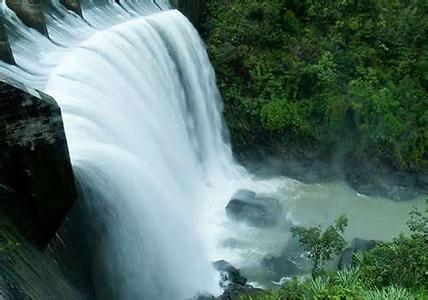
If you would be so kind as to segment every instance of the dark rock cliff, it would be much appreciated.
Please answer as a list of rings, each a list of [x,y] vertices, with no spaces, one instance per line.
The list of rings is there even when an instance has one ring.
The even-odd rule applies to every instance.
[[[64,131],[62,123],[60,108],[52,98],[42,93],[18,83],[2,79],[0,83],[0,215],[8,219],[18,230],[25,237],[38,247],[43,248],[54,235],[62,221],[73,205],[76,195],[73,175]]]

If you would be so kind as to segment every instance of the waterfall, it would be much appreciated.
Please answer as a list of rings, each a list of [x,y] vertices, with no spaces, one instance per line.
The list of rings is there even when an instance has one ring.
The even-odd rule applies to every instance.
[[[213,72],[204,47],[196,31],[185,17],[176,10],[158,11],[169,6],[164,2],[147,1],[142,3],[128,2],[122,7],[116,4],[109,4],[84,10],[85,21],[57,6],[47,18],[50,40],[21,24],[14,14],[5,7],[12,47],[18,67],[0,63],[0,73],[13,78],[53,96],[61,107],[73,167],[81,192],[80,198],[88,202],[98,216],[92,218],[106,218],[105,233],[96,254],[100,261],[102,279],[96,289],[98,298],[127,299],[185,299],[202,292],[217,293],[218,280],[212,266],[213,252],[211,231],[207,230],[205,209],[215,197],[222,205],[235,187],[233,183],[242,171],[234,164],[221,113],[222,107]]]

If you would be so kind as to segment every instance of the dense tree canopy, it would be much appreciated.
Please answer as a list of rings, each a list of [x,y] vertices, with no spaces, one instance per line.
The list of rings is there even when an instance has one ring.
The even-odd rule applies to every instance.
[[[327,158],[338,152],[360,159],[370,158],[379,159],[399,169],[417,171],[427,167],[428,111],[427,86],[428,86],[427,23],[424,17],[424,0],[367,1],[348,0],[328,1],[292,0],[271,0],[267,1],[249,0],[234,1],[226,0],[210,0],[208,4],[208,14],[205,31],[209,52],[218,76],[219,85],[225,101],[225,113],[235,147],[247,148],[268,144],[290,149],[304,146],[316,149]]]

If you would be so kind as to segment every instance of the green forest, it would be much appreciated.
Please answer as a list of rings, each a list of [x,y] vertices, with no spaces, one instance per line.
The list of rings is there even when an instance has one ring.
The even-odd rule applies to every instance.
[[[226,0],[208,0],[204,32],[210,56],[217,74],[219,86],[225,103],[225,114],[234,148],[238,154],[245,157],[255,149],[265,148],[272,153],[298,152],[302,149],[312,149],[322,158],[328,160],[338,156],[344,163],[351,160],[381,162],[399,170],[415,173],[427,168],[428,114],[427,82],[428,78],[427,34],[426,3],[418,0],[382,1],[375,0],[361,1],[351,0],[329,1],[294,0],[271,0],[267,1],[249,0],[234,1]]]

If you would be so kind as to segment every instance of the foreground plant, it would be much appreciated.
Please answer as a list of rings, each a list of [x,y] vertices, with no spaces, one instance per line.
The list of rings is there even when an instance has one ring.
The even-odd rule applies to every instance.
[[[363,298],[369,300],[386,300],[384,299],[392,300],[396,300],[415,299],[411,292],[406,289],[401,287],[390,286],[379,290],[378,289],[365,291],[362,294]]]
[[[335,220],[335,224],[328,226],[323,232],[320,226],[306,228],[301,226],[292,227],[291,231],[293,237],[298,237],[300,242],[308,253],[308,257],[313,261],[312,276],[316,276],[319,275],[326,263],[330,261],[334,255],[339,255],[343,250],[346,244],[343,235],[348,223],[348,219],[344,214]]]
[[[362,279],[366,284],[375,288],[381,288],[392,285],[415,289],[423,289],[428,290],[427,282],[428,282],[427,273],[428,259],[427,255],[428,251],[426,231],[427,229],[428,220],[425,213],[415,208],[410,213],[410,218],[407,223],[411,231],[410,235],[401,234],[390,242],[382,243],[367,253],[360,254],[355,256],[356,263],[360,266]]]

